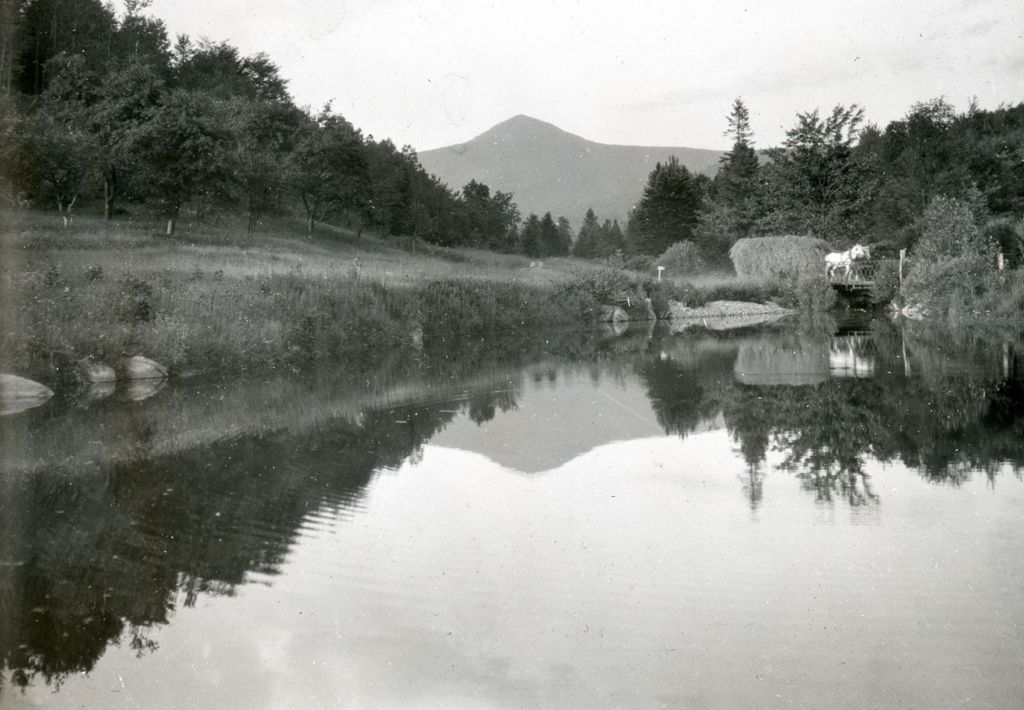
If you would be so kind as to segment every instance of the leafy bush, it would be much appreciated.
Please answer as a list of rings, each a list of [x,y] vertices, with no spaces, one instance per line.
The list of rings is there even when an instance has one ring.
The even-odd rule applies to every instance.
[[[1000,281],[995,271],[996,247],[977,227],[970,205],[954,198],[936,197],[930,203],[920,221],[922,236],[912,253],[913,261],[904,285],[904,294],[907,300],[940,317],[959,318],[991,310],[992,304],[1001,288]]]
[[[789,298],[783,299],[785,305],[796,308],[806,313],[819,313],[831,309],[836,303],[836,291],[822,274],[815,274],[801,277],[796,280],[794,286],[790,292]]]
[[[595,320],[602,305],[614,305],[623,309],[632,320],[644,320],[650,318],[645,299],[650,298],[656,317],[664,317],[668,312],[668,302],[671,292],[670,287],[650,280],[639,280],[622,270],[605,268],[601,269],[574,272],[569,280],[557,288],[555,300],[573,305],[572,309],[577,315],[577,320]]]
[[[793,282],[804,277],[823,274],[824,270],[824,256],[832,250],[826,242],[809,236],[775,236],[739,239],[731,248],[729,254],[738,276],[752,278],[789,281]]]
[[[871,294],[873,303],[882,304],[887,303],[895,299],[899,291],[899,271],[898,264],[890,261],[880,262],[877,268]]]
[[[671,311],[669,304],[670,300],[676,300],[675,288],[666,282],[659,282],[652,280],[645,280],[642,285],[643,290],[647,295],[651,302],[651,306],[657,319],[666,319],[670,317]]]
[[[692,274],[702,272],[706,267],[706,262],[702,256],[699,248],[691,241],[684,240],[675,243],[666,249],[656,261],[657,265],[664,267],[670,276]]]

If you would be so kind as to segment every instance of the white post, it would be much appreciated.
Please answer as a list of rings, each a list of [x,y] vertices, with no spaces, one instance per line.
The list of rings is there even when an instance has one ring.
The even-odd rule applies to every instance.
[[[902,289],[906,248],[900,250],[899,255],[899,287],[901,291]]]
[[[666,267],[662,266],[658,266],[657,268],[658,274],[658,282],[660,283],[662,280],[662,273]]]

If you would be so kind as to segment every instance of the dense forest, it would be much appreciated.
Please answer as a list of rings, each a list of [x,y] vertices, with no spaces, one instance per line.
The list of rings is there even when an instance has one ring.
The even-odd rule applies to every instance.
[[[927,208],[940,198],[968,208],[981,236],[1016,265],[1024,252],[1024,103],[985,111],[973,103],[961,114],[943,97],[913,105],[905,116],[882,127],[865,123],[865,109],[854,105],[798,113],[781,147],[757,149],[746,104],[737,98],[728,116],[726,132],[732,143],[714,179],[692,174],[675,159],[656,166],[625,227],[589,211],[576,231],[564,216],[520,216],[513,196],[474,181],[455,192],[420,166],[414,148],[367,136],[328,106],[316,110],[296,106],[276,65],[264,54],[245,56],[229,43],[179,36],[172,41],[162,21],[146,14],[146,0],[125,0],[122,11],[97,0],[0,0],[0,201],[58,208],[69,222],[75,209],[87,202],[111,218],[127,205],[142,205],[165,218],[169,233],[184,208],[199,217],[218,210],[245,214],[253,231],[266,214],[302,215],[311,234],[319,223],[335,223],[384,236],[409,236],[444,246],[474,246],[541,257],[572,254],[585,258],[619,258],[639,255],[638,267],[670,250],[686,269],[728,264],[728,250],[739,238],[770,234],[812,234],[842,249],[858,241],[896,249],[913,247],[923,234]]]

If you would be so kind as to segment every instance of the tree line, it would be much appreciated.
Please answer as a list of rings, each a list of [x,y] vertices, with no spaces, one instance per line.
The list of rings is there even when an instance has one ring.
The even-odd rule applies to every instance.
[[[726,262],[729,249],[740,238],[762,235],[811,234],[844,249],[856,242],[877,244],[894,251],[915,246],[926,230],[928,210],[949,201],[968,207],[984,237],[1019,264],[1024,250],[1024,103],[985,111],[972,102],[966,111],[959,114],[947,100],[940,98],[913,105],[906,115],[883,128],[866,123],[863,107],[838,105],[824,116],[818,109],[798,114],[782,145],[762,151],[755,148],[748,109],[741,98],[734,101],[725,134],[732,138],[732,148],[722,156],[717,174],[712,180],[693,175],[674,159],[655,167],[627,228],[627,246],[640,254],[658,255],[674,242],[689,241],[711,262]]]

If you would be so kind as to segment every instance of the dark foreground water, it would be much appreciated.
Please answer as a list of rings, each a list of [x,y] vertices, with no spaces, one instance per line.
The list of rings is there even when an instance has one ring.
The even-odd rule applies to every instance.
[[[1024,708],[1024,356],[1013,338],[981,340],[949,333],[905,332],[875,321],[817,333],[549,335],[495,344],[461,344],[458,353],[425,353],[352,374],[291,375],[273,381],[173,382],[157,392],[96,393],[1,418],[3,474],[0,483],[0,705],[4,708]]]

